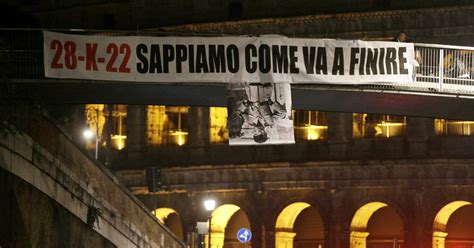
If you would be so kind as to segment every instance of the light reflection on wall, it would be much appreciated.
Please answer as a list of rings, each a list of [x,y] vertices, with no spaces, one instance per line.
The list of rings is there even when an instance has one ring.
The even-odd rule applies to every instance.
[[[473,134],[474,132],[474,121],[459,121],[449,120],[439,119],[435,119],[435,134],[438,135],[454,135],[469,136]]]
[[[186,143],[188,135],[188,115],[189,107],[157,106],[151,105],[147,107],[147,143],[150,145],[176,145],[181,146]]]
[[[151,105],[147,107],[147,143],[151,145],[160,145],[163,143],[164,131],[164,124],[167,118],[165,112],[165,106],[155,106]]]
[[[292,117],[294,121],[295,137],[301,140],[314,140],[325,139],[327,134],[327,118],[325,112],[316,111],[298,110],[292,110]]]
[[[434,220],[433,227],[433,238],[432,236],[433,247],[439,248],[443,248],[447,247],[449,248],[454,247],[472,247],[470,246],[463,246],[469,244],[469,240],[467,239],[460,241],[465,244],[456,244],[456,240],[452,240],[452,244],[447,243],[445,238],[449,237],[448,228],[447,230],[449,220],[454,213],[465,206],[472,205],[472,203],[467,201],[454,201],[444,206],[437,214]],[[456,246],[455,245],[460,245]]]
[[[406,121],[406,117],[400,116],[383,115],[373,114],[353,113],[353,138],[379,137],[388,138],[393,137],[397,137],[405,135]]]
[[[227,108],[223,107],[210,107],[210,143],[215,144],[221,143],[225,143],[228,141],[227,116]]]
[[[103,131],[106,119],[104,115],[104,111],[105,105],[103,104],[86,104],[85,107],[85,115],[87,128],[91,130],[94,135],[97,133],[97,126],[98,128],[99,145],[101,146],[105,146],[105,140],[101,138],[103,134]],[[94,139],[90,139],[86,141],[86,149],[94,149],[95,147],[95,141]]]
[[[125,146],[127,136],[126,135],[126,124],[125,126],[127,115],[127,106],[125,105],[113,105],[112,118],[112,128],[111,137],[112,147],[113,149],[122,150]]]
[[[109,118],[109,112],[105,104],[85,104],[85,114],[87,127],[95,134],[98,126],[99,146],[103,147],[107,146],[107,136],[108,134],[103,131],[108,129],[106,128],[108,124]],[[126,129],[127,105],[112,105],[112,115],[110,129],[111,144],[111,148],[119,150],[123,149],[125,147],[126,135]],[[86,147],[88,149],[94,149],[95,145],[95,139],[87,140]]]

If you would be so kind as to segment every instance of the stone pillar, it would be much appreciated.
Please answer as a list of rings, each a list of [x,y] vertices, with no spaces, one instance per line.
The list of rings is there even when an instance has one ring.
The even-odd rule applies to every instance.
[[[188,142],[189,146],[205,146],[209,144],[210,134],[210,118],[209,114],[210,112],[208,107],[192,107],[189,109],[188,118],[189,127]]]
[[[106,167],[110,168],[111,164],[112,142],[112,133],[113,117],[114,105],[112,104],[106,104],[105,108],[108,114],[107,119],[105,123],[105,125],[103,129],[103,137],[105,133],[106,148],[105,151],[105,160],[101,160],[106,162],[105,163]]]
[[[352,113],[327,113],[328,127],[327,135],[327,139],[329,147],[330,156],[333,157],[341,158],[345,156],[347,152],[349,142],[352,138],[352,121],[353,123]]]
[[[269,197],[264,196],[261,202],[254,204],[259,207],[258,213],[260,218],[254,223],[261,222],[261,240],[260,242],[261,246],[257,246],[257,243],[253,243],[255,248],[260,247],[271,248],[275,248],[275,239],[276,241],[275,232],[276,234],[275,227],[275,220],[271,217],[272,215],[265,213],[270,213],[275,210],[267,208],[266,204],[271,201],[267,198]],[[252,218],[252,223],[254,222]]]
[[[404,214],[404,247],[432,247],[432,231],[434,219],[426,213],[431,203],[427,202],[431,198],[426,193],[424,187],[416,182],[411,182],[410,188],[413,189],[404,191],[406,199],[402,205]]]
[[[407,152],[410,157],[425,157],[428,151],[427,144],[428,139],[434,136],[434,119],[424,118],[407,117],[406,134],[408,143]]]
[[[325,237],[327,242],[326,245],[328,247],[342,248],[346,248],[350,246],[350,240],[349,223],[345,223],[340,217],[332,217],[332,222],[329,226],[327,231],[328,231],[327,237]]]
[[[352,233],[351,231],[350,242],[350,248],[366,248],[366,240],[369,234],[368,232],[359,232],[353,231]]]
[[[225,236],[225,234],[221,232],[218,232],[212,231],[211,236],[211,246],[209,247],[209,240],[208,235],[205,235],[205,247],[207,248],[223,248],[224,244]]]
[[[252,241],[253,247],[267,247],[266,244],[266,229],[264,224],[262,223],[261,222],[260,229],[255,232],[257,234],[261,234],[256,236],[258,237],[254,238],[256,239],[252,238],[253,239]]]
[[[352,113],[340,113],[329,112],[327,115],[328,128],[327,137],[328,141],[346,142],[352,138],[352,124],[353,120]]]
[[[277,231],[275,234],[275,248],[293,248],[293,242],[294,238],[296,235],[296,233],[290,232],[281,231]]]
[[[449,233],[438,231],[434,231],[433,234],[432,243],[432,247],[435,248],[445,248],[445,240],[448,234]]]
[[[210,163],[209,158],[208,151],[209,153],[210,133],[210,124],[209,107],[192,107],[189,109],[188,120],[189,126],[189,130],[187,146],[192,148],[188,150],[189,160],[198,163]]]
[[[127,115],[126,126],[127,132],[126,147],[127,151],[132,152],[136,152],[144,150],[146,146],[146,136],[147,128],[146,124],[147,112],[146,107],[148,106],[142,105],[129,105],[127,108]]]
[[[192,221],[191,224],[187,224],[183,226],[185,226],[185,239],[186,245],[190,248],[197,248],[199,247],[198,240],[198,235],[195,229],[194,223]]]

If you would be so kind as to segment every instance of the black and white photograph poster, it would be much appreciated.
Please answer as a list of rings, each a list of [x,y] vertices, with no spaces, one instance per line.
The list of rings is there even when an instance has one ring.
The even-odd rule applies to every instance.
[[[293,124],[291,113],[292,106],[291,101],[291,86],[287,83],[233,83],[227,85],[227,103],[228,113],[229,145],[255,145],[278,144],[295,144]]]

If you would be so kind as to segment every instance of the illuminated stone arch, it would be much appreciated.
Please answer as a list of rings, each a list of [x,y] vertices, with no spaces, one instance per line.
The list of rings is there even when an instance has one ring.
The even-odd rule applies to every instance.
[[[433,226],[433,230],[432,247],[435,248],[445,248],[445,241],[448,234],[446,228],[449,220],[453,213],[462,207],[469,205],[472,205],[472,203],[467,201],[453,201],[440,209],[437,214],[434,220]]]
[[[179,216],[178,212],[173,209],[169,208],[158,208],[152,212],[159,221],[170,229],[176,236],[182,240],[184,239],[184,232],[183,227],[180,216]]]
[[[295,230],[295,223],[300,215],[304,214],[306,211],[314,211],[305,213],[312,214],[316,220],[322,227],[321,235],[324,240],[324,226],[318,211],[309,204],[305,202],[295,202],[285,207],[280,213],[277,218],[275,226],[275,248],[292,248],[294,244],[297,233]],[[320,240],[319,246],[325,241]]]
[[[403,223],[400,217],[396,211],[388,206],[386,203],[380,202],[371,202],[364,205],[357,210],[351,222],[350,229],[350,248],[365,248],[373,246],[377,247],[382,244],[379,242],[388,242],[385,240],[390,240],[396,238],[398,242],[403,242]],[[386,216],[393,221],[392,225],[384,227],[382,221]],[[374,231],[372,235],[376,236],[371,241],[373,245],[368,245],[368,238],[370,234],[370,229]],[[378,228],[373,227],[378,224]],[[380,240],[382,235],[384,237]]]
[[[232,204],[225,204],[218,207],[212,212],[211,217],[211,248],[223,248],[240,247],[236,237],[236,226],[229,226],[229,224],[234,223],[239,220],[235,220],[236,217],[244,219],[244,223],[241,227],[245,227],[250,228],[250,222],[247,215],[243,209],[236,205]],[[206,234],[205,239],[206,247],[209,247],[208,241],[208,237]],[[251,242],[247,243],[247,247],[251,248]],[[231,232],[233,233],[226,233]]]

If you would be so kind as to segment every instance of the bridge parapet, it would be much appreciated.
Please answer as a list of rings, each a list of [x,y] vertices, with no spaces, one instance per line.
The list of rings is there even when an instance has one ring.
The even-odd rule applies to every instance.
[[[109,172],[100,164],[89,158],[82,149],[75,145],[69,137],[42,116],[35,116],[23,127],[24,133],[4,135],[0,141],[0,166],[2,174],[9,173],[15,178],[19,178],[46,196],[54,206],[59,205],[82,223],[78,229],[89,227],[113,245],[117,247],[184,247],[183,242],[179,240],[150,213],[148,209],[137,199]],[[47,223],[54,222],[55,218],[50,220],[46,212],[39,216],[31,216],[35,221]],[[38,246],[55,246],[49,238],[39,238]],[[71,225],[65,225],[64,230],[48,231],[48,233],[65,233],[70,231]],[[11,209],[8,211],[17,211],[24,215],[30,215],[27,209]],[[22,223],[32,229],[28,235],[34,236],[37,231],[26,223]],[[12,239],[19,239],[14,232]],[[16,243],[5,243],[6,247]],[[2,232],[9,228],[1,227]],[[87,240],[85,236],[77,238]],[[85,241],[86,246],[91,245]],[[10,222],[6,221],[4,226]],[[17,188],[12,191],[17,192]]]

